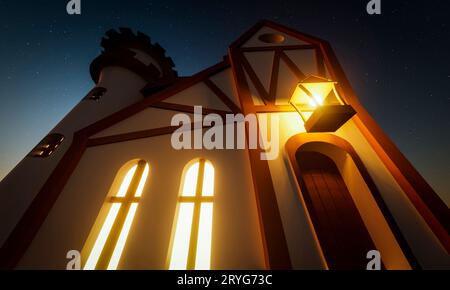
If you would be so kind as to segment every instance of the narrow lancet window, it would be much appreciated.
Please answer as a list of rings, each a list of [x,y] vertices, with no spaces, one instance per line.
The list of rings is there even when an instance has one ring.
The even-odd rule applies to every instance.
[[[115,270],[117,268],[136,212],[149,171],[149,166],[145,161],[141,160],[131,166],[124,176],[116,193],[108,198],[104,205],[109,208],[106,218],[102,218],[103,223],[98,234],[84,266],[84,270],[102,269]]]
[[[178,200],[177,214],[175,218],[175,231],[173,235],[172,247],[170,255],[170,260],[169,269],[187,269],[206,270],[210,269],[211,257],[212,226],[213,208],[214,184],[214,168],[210,162],[202,158],[187,167],[183,175],[180,194]]]

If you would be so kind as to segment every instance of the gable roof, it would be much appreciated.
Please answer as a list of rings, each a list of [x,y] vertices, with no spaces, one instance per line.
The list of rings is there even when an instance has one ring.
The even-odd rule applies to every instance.
[[[153,89],[146,86],[141,92],[144,94],[145,98],[106,117],[76,132],[81,133],[87,136],[90,136],[119,122],[132,115],[137,113],[151,105],[166,99],[200,82],[206,81],[207,83],[208,78],[230,67],[229,57],[225,56],[223,61],[205,69],[194,75],[189,77],[181,78],[174,84],[155,93]],[[240,47],[262,28],[267,27],[276,30],[303,41],[316,45],[325,41],[307,34],[300,33],[285,26],[266,20],[261,20],[256,24],[244,33],[228,47],[231,49]],[[225,103],[233,112],[237,108],[229,102]]]
[[[256,33],[265,26],[281,32],[286,34],[290,36],[311,44],[316,45],[327,43],[325,40],[312,36],[311,35],[294,30],[286,26],[273,22],[269,20],[261,20],[252,27],[245,32],[237,39],[230,45],[230,49],[233,49],[241,47]]]

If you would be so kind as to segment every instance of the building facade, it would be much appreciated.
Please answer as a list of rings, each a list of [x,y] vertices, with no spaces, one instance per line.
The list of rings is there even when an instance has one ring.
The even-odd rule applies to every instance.
[[[325,41],[268,21],[261,21],[232,43],[222,61],[190,77],[178,77],[171,58],[165,57],[165,50],[142,33],[134,34],[130,29],[110,30],[102,41],[103,52],[91,63],[90,72],[96,85],[80,102],[0,183],[0,263],[3,268],[30,269],[66,269],[68,250],[80,251],[83,269],[366,269],[369,251],[378,250],[384,269],[446,269],[450,268],[449,209],[386,135],[359,102],[329,44]],[[170,144],[178,126],[172,124],[173,116],[182,112],[194,120],[194,106],[202,106],[202,114],[215,114],[226,120],[225,114],[255,115],[259,121],[258,132],[268,132],[272,126],[278,126],[276,159],[264,160],[260,157],[265,149],[176,149]],[[335,82],[336,94],[355,111],[337,130],[310,131],[292,103],[291,98],[299,82],[311,76]],[[210,127],[193,123],[190,130],[206,133]],[[247,126],[245,132],[248,142],[251,127]]]

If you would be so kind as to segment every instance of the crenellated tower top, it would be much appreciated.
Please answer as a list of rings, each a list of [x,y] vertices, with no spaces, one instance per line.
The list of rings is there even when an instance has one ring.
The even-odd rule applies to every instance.
[[[178,76],[177,71],[174,69],[175,65],[171,58],[165,55],[165,50],[157,43],[152,43],[150,37],[141,32],[134,33],[130,28],[119,28],[119,31],[113,29],[106,31],[106,37],[102,38],[101,43],[102,51],[100,55],[94,59],[90,66],[90,73],[94,82],[98,83],[102,69],[108,66],[119,66],[130,70],[139,75],[151,85],[160,86],[166,86],[175,82]]]

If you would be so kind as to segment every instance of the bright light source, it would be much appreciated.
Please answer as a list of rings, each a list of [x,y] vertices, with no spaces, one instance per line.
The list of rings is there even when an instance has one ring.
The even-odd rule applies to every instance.
[[[317,107],[317,104],[315,100],[314,99],[310,99],[308,103],[311,107]]]
[[[104,222],[99,234],[84,267],[85,270],[91,270],[95,269],[97,263],[102,251],[110,232],[119,211],[121,204],[119,203],[113,203],[106,218],[105,222]]]
[[[356,113],[351,106],[345,104],[339,95],[336,89],[336,82],[325,78],[311,75],[299,82],[289,102],[297,111],[300,115],[304,123],[304,126],[307,132],[334,132],[340,127]]]
[[[146,163],[144,171],[142,175],[138,186],[135,195],[135,197],[141,197],[144,186],[148,175],[149,169],[149,165],[147,164]]]
[[[169,270],[185,270],[187,266],[187,262],[189,253],[189,248],[194,207],[194,203],[180,203],[179,206],[178,215],[175,234],[173,244],[171,256]]]
[[[202,196],[213,196],[214,194],[214,169],[212,165],[209,161],[205,161],[204,172],[203,183],[202,192]]]
[[[195,265],[195,270],[210,270],[211,254],[212,227],[213,207],[213,202],[205,202],[201,204],[200,219],[197,246]]]
[[[309,106],[310,107],[315,107],[320,106],[325,104],[336,103],[340,104],[339,100],[332,100],[332,98],[328,98],[329,94],[335,91],[334,86],[335,82],[328,80],[324,78],[314,76],[310,76],[298,84],[290,100],[290,103],[297,107],[301,107],[303,110],[307,110]]]
[[[199,166],[199,162],[197,162],[192,165],[189,168],[185,174],[184,179],[184,184],[182,192],[182,196],[195,196],[196,191],[198,174]]]
[[[118,197],[124,197],[126,194],[132,179],[137,168],[137,164],[136,164],[128,171],[121,185],[117,194],[115,195]]]
[[[106,269],[111,270],[117,268],[137,209],[138,205],[137,202],[141,196],[149,171],[149,166],[145,161],[141,160],[126,172],[125,176],[119,175],[123,178],[119,189],[113,199],[107,199],[105,206],[110,207],[105,220],[103,222],[103,215],[100,219],[103,224],[98,235],[84,267],[84,269]],[[136,172],[143,170],[138,185],[134,184],[138,182]],[[130,192],[130,187],[133,182],[133,188],[137,188],[135,192]]]
[[[137,203],[132,203],[127,214],[127,216],[124,223],[119,237],[109,263],[107,270],[113,270],[117,269],[117,268],[128,234],[131,227],[132,222],[136,212],[138,205]]]
[[[214,167],[210,162],[201,158],[189,167],[184,175],[182,190],[180,197],[178,212],[170,257],[170,262],[169,269],[176,269],[180,270],[193,269],[209,269],[211,260],[212,219],[213,211],[212,197],[214,196]],[[199,186],[198,182],[201,182],[201,192],[196,191]],[[199,176],[203,176],[203,180],[198,180]]]

